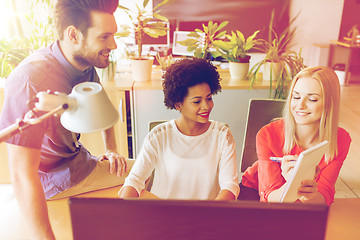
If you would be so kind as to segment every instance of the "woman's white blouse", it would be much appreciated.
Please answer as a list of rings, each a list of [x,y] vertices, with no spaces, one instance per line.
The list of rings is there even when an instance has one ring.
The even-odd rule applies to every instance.
[[[145,187],[145,182],[149,177],[155,168],[155,173],[151,192],[159,197],[163,199],[188,199],[211,200],[215,199],[220,190],[226,189],[230,191],[237,197],[239,192],[235,147],[235,143],[229,128],[218,122],[212,121],[207,131],[201,135],[195,136],[187,136],[183,134],[178,130],[174,120],[171,120],[155,127],[146,137],[138,157],[134,165],[125,181],[124,186],[131,186],[135,188],[139,194]]]

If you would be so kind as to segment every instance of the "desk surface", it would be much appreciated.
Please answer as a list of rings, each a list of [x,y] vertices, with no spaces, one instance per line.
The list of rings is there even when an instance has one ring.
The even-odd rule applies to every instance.
[[[360,198],[339,198],[331,205],[328,218],[326,236],[325,240],[337,240],[341,239],[352,240],[356,240],[360,239]],[[63,200],[48,201],[49,214],[52,227],[57,239],[72,239],[72,234],[68,203],[68,199],[61,199]],[[97,191],[90,193],[79,195],[79,197],[99,197],[100,192],[102,198],[116,198],[119,187],[116,187],[105,190]]]
[[[329,41],[333,44],[336,44],[344,47],[351,48],[360,48],[360,45],[359,44],[353,45],[350,44],[350,42],[342,41],[335,40],[331,40]]]
[[[159,67],[155,67],[152,71],[151,81],[134,81],[131,89],[138,90],[162,90],[162,85],[161,70]],[[218,68],[218,71],[220,75],[221,79],[220,83],[223,89],[249,89],[250,85],[248,80],[237,80],[231,79],[231,77],[228,69],[224,69]],[[119,72],[115,76],[115,81],[111,82],[103,83],[105,87],[111,87],[124,88],[124,84],[128,86],[132,79],[132,74],[130,70],[126,68],[121,68]],[[270,85],[270,81],[262,81],[262,73],[259,73],[256,81],[253,86],[254,89],[269,89]],[[275,84],[273,84],[272,88],[275,88]]]
[[[159,67],[153,69],[152,74],[152,81],[136,81],[136,82],[132,80],[132,75],[131,71],[124,69],[116,73],[114,81],[103,81],[102,84],[106,90],[162,90],[162,85],[161,72]],[[229,71],[230,70],[218,69],[221,79],[220,83],[223,89],[250,89],[250,84],[248,80],[237,80],[231,79]],[[262,73],[259,73],[257,79],[251,88],[256,89],[269,89],[270,85],[270,81],[262,81]],[[0,78],[0,90],[4,90],[6,78]],[[276,88],[276,84],[272,83],[272,88]]]
[[[342,239],[353,240],[360,239],[360,198],[339,198],[334,200],[336,201],[331,205],[328,217],[327,229],[326,234],[326,240],[333,240]]]

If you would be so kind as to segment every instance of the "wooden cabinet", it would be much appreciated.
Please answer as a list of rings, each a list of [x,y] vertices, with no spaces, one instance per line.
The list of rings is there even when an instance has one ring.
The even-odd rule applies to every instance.
[[[120,154],[127,158],[129,157],[128,152],[127,126],[127,120],[125,91],[123,90],[105,88],[106,92],[115,108],[118,110],[120,117],[118,122],[114,126],[115,130],[115,134],[117,145],[118,150]],[[94,132],[96,133],[81,134],[80,141],[89,151],[93,155],[97,156],[105,152],[105,148],[103,139],[102,132]]]

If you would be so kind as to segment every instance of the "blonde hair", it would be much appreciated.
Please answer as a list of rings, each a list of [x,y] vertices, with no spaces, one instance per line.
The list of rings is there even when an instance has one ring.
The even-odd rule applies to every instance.
[[[291,112],[291,108],[290,104],[293,94],[293,90],[295,85],[300,78],[314,78],[320,83],[323,95],[323,101],[324,105],[319,127],[319,141],[329,140],[329,150],[326,156],[327,163],[337,155],[337,136],[339,116],[340,98],[340,86],[338,78],[335,72],[330,67],[318,67],[309,67],[304,69],[297,74],[293,80],[289,92],[283,114],[285,125],[285,141],[283,149],[285,154],[289,154],[291,150],[297,143],[295,132],[295,126],[296,124],[293,116]]]

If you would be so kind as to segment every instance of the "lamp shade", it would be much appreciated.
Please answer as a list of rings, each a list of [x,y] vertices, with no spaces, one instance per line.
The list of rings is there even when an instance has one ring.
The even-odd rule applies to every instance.
[[[73,132],[80,133],[86,133],[100,131],[107,129],[114,125],[119,120],[119,114],[110,101],[106,93],[100,84],[92,82],[84,82],[75,86],[72,91],[68,96],[69,100],[68,102],[69,106],[62,114],[60,118],[61,124],[67,129]]]

